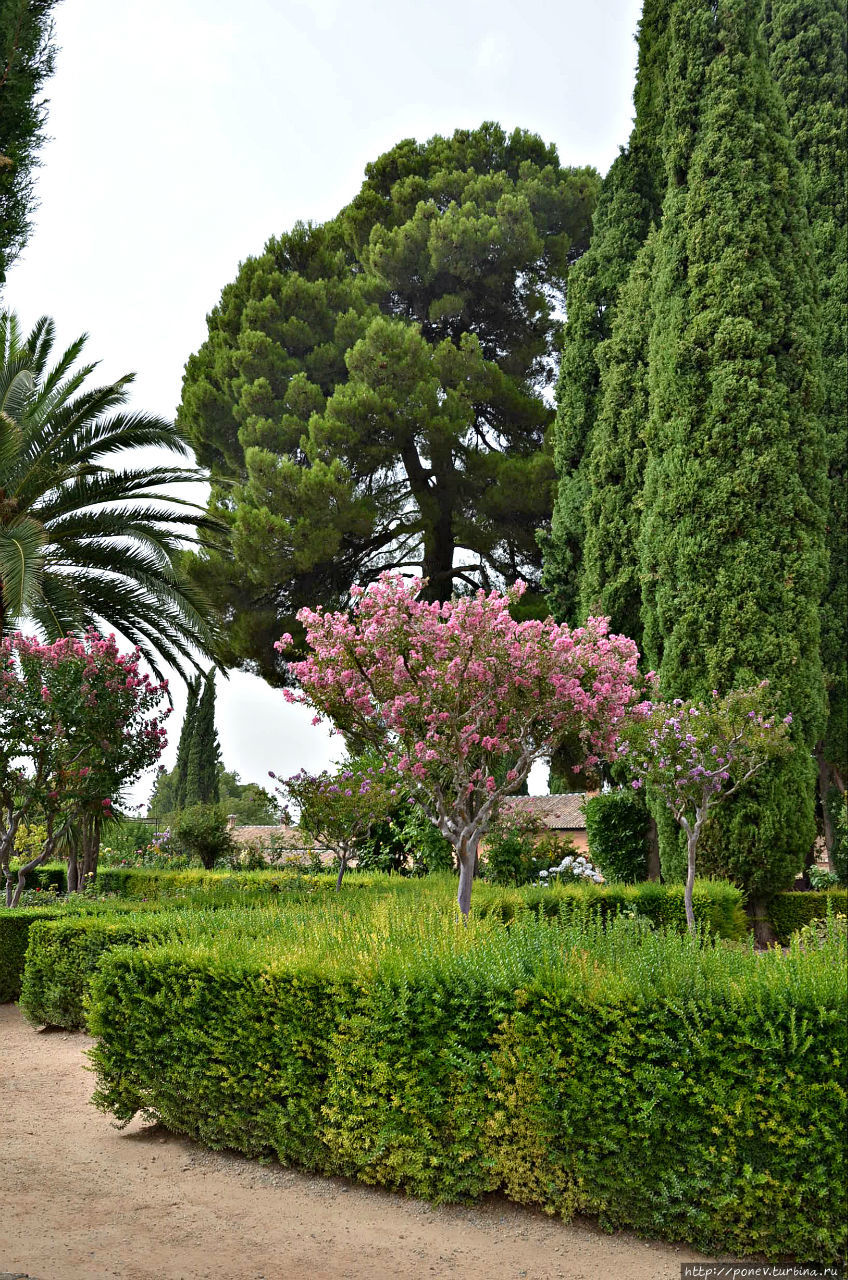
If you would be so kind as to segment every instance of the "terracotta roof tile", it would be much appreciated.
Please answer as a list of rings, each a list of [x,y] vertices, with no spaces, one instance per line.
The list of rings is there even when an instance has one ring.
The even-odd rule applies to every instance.
[[[586,819],[581,807],[591,793],[567,793],[567,794],[543,796],[515,796],[506,801],[503,807],[504,812],[530,813],[538,817],[550,830],[586,830]]]

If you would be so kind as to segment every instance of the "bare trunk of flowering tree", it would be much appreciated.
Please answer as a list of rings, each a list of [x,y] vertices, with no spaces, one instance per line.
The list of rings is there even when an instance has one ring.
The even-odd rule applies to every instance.
[[[700,804],[695,807],[695,820],[692,824],[681,809],[676,816],[687,836],[687,873],[684,898],[687,926],[690,932],[695,933],[696,927],[693,906],[693,892],[695,876],[697,848],[702,828],[707,818],[710,805],[710,794],[705,790]]]
[[[654,816],[650,814],[647,837],[647,880],[657,882],[661,881],[661,866],[659,850],[659,841],[657,825]]]
[[[342,847],[339,852],[339,869],[335,888],[337,892],[341,889],[344,873],[346,869],[349,855],[347,847]]]
[[[469,914],[479,838],[469,839],[463,835],[456,849],[456,853],[459,867],[458,905],[463,918],[467,920]]]
[[[25,888],[27,876],[30,872],[47,861],[54,851],[56,840],[48,826],[48,835],[41,853],[18,868],[17,881],[13,889],[10,875],[5,866],[6,878],[6,906],[15,909],[19,904],[21,896]]]

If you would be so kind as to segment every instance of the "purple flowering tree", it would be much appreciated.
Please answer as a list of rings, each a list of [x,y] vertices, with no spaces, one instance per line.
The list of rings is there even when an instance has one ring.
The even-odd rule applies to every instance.
[[[767,680],[756,687],[733,691],[722,698],[714,689],[710,701],[675,701],[651,704],[625,725],[619,739],[619,755],[625,760],[635,789],[647,786],[661,796],[687,837],[686,919],[690,931],[695,928],[692,900],[698,842],[713,809],[742,788],[768,761],[789,754],[793,749],[787,735],[792,716],[779,721],[771,711]]]
[[[340,890],[345,871],[358,846],[368,838],[373,828],[389,818],[403,796],[396,776],[387,766],[352,760],[347,762],[334,774],[326,772],[314,776],[303,770],[286,780],[278,780],[279,791],[285,801],[298,807],[300,828],[338,855],[339,865],[336,889]]]

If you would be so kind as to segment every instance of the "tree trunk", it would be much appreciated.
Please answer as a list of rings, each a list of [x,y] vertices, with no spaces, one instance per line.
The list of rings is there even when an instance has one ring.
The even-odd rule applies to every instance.
[[[835,867],[833,861],[834,837],[833,823],[831,817],[829,805],[829,798],[831,790],[837,785],[833,775],[832,769],[824,757],[824,743],[818,742],[815,752],[818,770],[818,780],[819,798],[822,810],[824,835],[828,867],[831,872],[835,872]]]
[[[422,593],[423,599],[441,602],[450,599],[453,591],[453,567],[455,548],[453,529],[452,509],[439,504],[438,511],[429,527],[425,528],[422,575],[428,582]]]
[[[659,882],[661,878],[661,867],[659,849],[659,842],[657,825],[654,817],[650,814],[647,838],[648,853],[647,858],[647,877],[649,881]]]
[[[16,908],[19,904],[21,896],[25,888],[28,873],[46,861],[52,854],[54,850],[54,842],[52,836],[49,836],[41,853],[18,869],[17,882],[10,902],[7,889],[7,905],[12,908]]]
[[[470,842],[464,837],[455,849],[459,870],[458,905],[463,918],[467,921],[470,910],[471,897],[476,863],[479,840],[475,839]]]
[[[700,825],[696,820],[695,827],[687,833],[687,874],[684,898],[687,924],[689,931],[694,933],[696,928],[693,907],[693,890],[695,875],[696,851]]]
[[[471,897],[474,874],[474,857],[466,855],[459,858],[459,874],[458,905],[463,918],[467,920],[470,910]]]
[[[72,846],[68,851],[67,884],[67,893],[70,894],[77,892],[80,888],[80,873],[76,848]]]
[[[750,895],[747,905],[747,910],[753,930],[756,946],[766,948],[777,941],[776,935],[767,911],[768,899],[762,895]]]
[[[341,889],[344,874],[347,864],[348,855],[346,850],[340,854],[340,864],[335,888],[337,892]]]
[[[94,883],[96,877],[101,837],[102,818],[99,813],[86,817],[83,829],[83,863],[79,886],[80,891],[84,890]]]

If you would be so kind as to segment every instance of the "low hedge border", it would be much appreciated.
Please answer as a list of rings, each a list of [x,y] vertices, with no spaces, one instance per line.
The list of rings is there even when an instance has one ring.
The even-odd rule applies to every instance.
[[[200,892],[209,894],[236,895],[335,891],[336,874],[306,874],[290,871],[261,870],[252,872],[208,871],[202,869],[168,870],[122,867],[103,867],[97,871],[97,888],[99,892],[136,900],[175,897]],[[365,872],[346,877],[343,887],[371,888],[375,877]],[[381,877],[387,883],[389,878]]]
[[[321,946],[292,958],[243,954],[223,938],[202,947],[111,951],[93,978],[89,1027],[100,1039],[92,1055],[98,1075],[97,1105],[126,1122],[139,1111],[206,1143],[445,1201],[470,1199],[499,1189],[518,1201],[569,1217],[574,1212],[597,1214],[603,1225],[689,1243],[704,1251],[820,1262],[840,1259],[846,1244],[845,1120],[846,1000],[844,942],[832,938],[819,950],[764,953],[706,945],[672,933],[642,933],[621,921],[605,933],[546,926],[526,917],[508,931],[491,930],[453,962],[437,963],[418,933],[410,932],[408,960],[375,961]]]
[[[103,954],[117,946],[136,947],[163,940],[173,929],[172,915],[156,911],[122,913],[118,916],[102,913],[34,920],[30,928],[20,995],[21,1008],[28,1020],[35,1025],[61,1026],[70,1029],[84,1029],[86,1025],[85,1000],[91,979]]]
[[[35,922],[55,919],[61,912],[61,907],[28,908],[22,907],[11,909],[0,907],[0,1004],[19,999],[30,928]]]
[[[558,885],[550,888],[526,887],[520,889],[480,892],[475,886],[474,910],[482,918],[493,914],[509,924],[519,913],[528,911],[548,919],[559,917],[570,919],[577,913],[596,914],[602,921],[622,913],[645,917],[656,927],[686,928],[684,886],[676,884],[666,885],[651,882],[642,882],[634,885],[616,884],[604,885],[584,884]],[[708,926],[716,937],[738,941],[746,935],[748,928],[741,891],[726,881],[696,880],[693,892],[693,908],[697,923]]]
[[[68,899],[60,899],[43,907],[0,908],[0,1003],[18,1000],[21,993],[30,929],[34,923],[70,918],[74,920],[107,912],[112,913],[131,914],[139,909],[140,904],[109,903],[104,904],[81,897],[73,896]],[[157,909],[154,904],[150,904],[152,909]]]
[[[829,907],[834,914],[848,914],[848,890],[833,888],[828,890],[812,891],[791,891],[775,894],[768,901],[767,912],[779,942],[787,946],[793,934],[812,921],[826,919]]]

